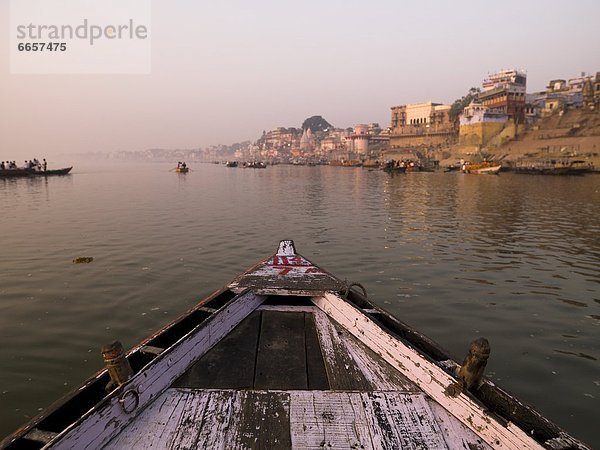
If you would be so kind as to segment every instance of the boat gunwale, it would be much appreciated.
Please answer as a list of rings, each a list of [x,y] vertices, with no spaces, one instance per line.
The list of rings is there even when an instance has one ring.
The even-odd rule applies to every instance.
[[[103,378],[108,382],[108,372],[106,368],[102,368],[79,385],[53,402],[41,412],[0,441],[0,449],[6,448],[20,439],[26,439],[25,435],[46,419],[93,386]],[[100,409],[114,398],[126,391],[129,385],[139,374],[144,372],[154,363],[161,360],[168,351],[179,345],[184,338],[202,326],[208,323],[209,319],[214,318],[217,314],[209,315],[201,322],[180,337],[160,354],[150,360],[138,369],[127,382],[107,393],[75,421],[60,431],[50,443],[54,442],[63,436],[63,434],[83,421],[85,417]],[[222,295],[232,291],[225,285],[209,295],[177,317],[172,320],[158,330],[129,349],[126,353],[127,360],[141,353],[144,346],[161,336],[195,312],[199,310]],[[222,306],[216,312],[220,311],[235,299],[248,293],[251,289],[247,289],[234,295]]]

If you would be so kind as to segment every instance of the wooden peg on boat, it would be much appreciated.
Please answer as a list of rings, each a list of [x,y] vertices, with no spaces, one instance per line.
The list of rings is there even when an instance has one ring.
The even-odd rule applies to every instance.
[[[129,362],[126,357],[122,344],[118,340],[111,343],[104,345],[101,350],[105,366],[110,376],[111,380],[106,387],[106,391],[109,392],[128,381],[133,375],[133,371]]]
[[[469,349],[469,352],[465,358],[458,374],[459,379],[464,388],[468,390],[474,387],[478,387],[482,379],[483,375],[490,353],[490,346],[488,340],[485,338],[481,337],[472,342]]]

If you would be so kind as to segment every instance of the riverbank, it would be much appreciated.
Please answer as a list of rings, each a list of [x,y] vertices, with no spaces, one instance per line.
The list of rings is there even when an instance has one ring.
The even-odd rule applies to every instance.
[[[485,146],[477,146],[458,144],[445,148],[437,152],[442,166],[451,165],[462,159],[471,160],[479,157],[500,160],[504,163],[513,164],[520,161],[547,159],[563,159],[567,158],[583,160],[593,165],[596,171],[600,171],[600,114],[596,111],[569,110],[562,112],[558,112],[531,125],[521,126],[516,130],[514,125],[508,126]]]

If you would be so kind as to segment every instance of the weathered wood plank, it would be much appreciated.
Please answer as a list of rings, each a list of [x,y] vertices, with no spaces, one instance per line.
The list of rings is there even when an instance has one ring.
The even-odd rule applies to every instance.
[[[306,449],[334,448],[339,449],[362,448],[374,448],[371,439],[370,433],[359,393],[320,391],[295,391],[290,393],[290,424],[293,448]]]
[[[275,294],[279,293],[286,295],[293,293],[304,295],[313,295],[329,291],[338,291],[342,286],[342,282],[327,273],[300,255],[275,255],[261,262],[229,284],[229,289],[236,292],[249,287],[262,294]]]
[[[447,448],[423,394],[392,392],[346,392],[296,391],[290,393],[290,424],[293,448],[317,449],[321,448],[390,449],[442,449]]]
[[[251,388],[253,387],[258,338],[261,317],[259,311],[254,311],[235,328],[182,375],[172,386],[184,388],[233,389]]]
[[[374,448],[393,449],[397,448],[406,449],[446,449],[447,447],[440,430],[425,398],[424,394],[391,392],[370,392],[361,394],[369,427],[372,432]]]
[[[241,408],[241,398],[236,391],[191,391],[186,404],[186,410],[182,416],[182,420],[177,424],[178,432],[168,448],[175,450],[188,449],[223,449],[232,448],[231,444],[239,419]]]
[[[314,317],[327,373],[330,388],[334,390],[369,390],[374,389],[372,385],[346,350],[338,335],[338,330],[325,314],[315,314]]]
[[[466,395],[461,393],[454,397],[447,394],[446,389],[456,381],[440,368],[426,359],[415,350],[383,330],[374,322],[353,306],[336,295],[330,293],[312,299],[314,303],[393,366],[416,383],[419,387],[464,424],[474,431],[493,448],[504,449],[543,449],[540,445],[512,423],[504,425],[500,423]]]
[[[236,424],[232,439],[225,448],[279,449],[291,448],[290,422],[289,415],[290,403],[289,392],[272,392],[246,391],[241,393],[241,408],[239,420]]]
[[[308,383],[308,389],[313,390],[327,390],[330,388],[322,352],[317,332],[313,313],[307,313],[304,315],[305,321],[305,334],[306,356]]]
[[[258,311],[264,311],[269,310],[269,311],[292,312],[296,312],[313,313],[320,310],[315,306],[308,306],[286,305],[272,305],[264,304],[257,308]]]
[[[59,449],[78,449],[99,448],[105,445],[124,428],[197,359],[203,355],[227,334],[264,301],[264,297],[248,292],[230,301],[219,314],[212,316],[150,362],[145,370],[137,374],[127,383],[119,388],[99,405],[65,430],[46,448]],[[125,411],[119,400],[126,393],[130,399],[137,398],[137,406],[130,412]]]
[[[438,404],[432,400],[428,400],[429,406],[436,418],[436,421],[441,430],[443,438],[450,449],[486,450],[491,450],[491,447],[487,444],[472,431]]]
[[[415,384],[375,353],[363,343],[342,327],[336,324],[322,311],[317,311],[315,315],[318,326],[318,330],[324,335],[328,335],[325,339],[333,341],[336,352],[347,354],[366,379],[371,390],[388,390],[414,392],[422,392]],[[334,363],[337,367],[330,370],[340,371],[339,364]],[[343,358],[339,355],[336,355],[336,359]]]
[[[307,389],[308,385],[307,374],[304,323],[304,313],[262,311],[262,316],[254,383],[255,389]]]
[[[137,449],[154,448],[177,449],[207,448],[216,449],[243,448],[291,448],[312,449],[331,448],[398,449],[450,449],[489,450],[468,430],[451,430],[461,433],[462,439],[447,440],[446,431],[436,424],[437,415],[433,413],[424,393],[381,392],[281,391],[198,390],[173,388],[168,390],[142,413],[130,426],[109,443],[106,448],[110,450],[124,448]]]
[[[119,434],[104,448],[105,450],[158,448],[170,448],[179,431],[180,424],[186,412],[187,403],[190,393],[173,389],[169,389],[162,395],[141,414],[124,430]]]
[[[289,395],[284,392],[169,389],[155,403],[150,406],[132,423],[130,427],[119,434],[105,449],[113,450],[125,448],[132,449],[161,448],[168,449],[181,449],[280,448],[292,448],[289,421]]]

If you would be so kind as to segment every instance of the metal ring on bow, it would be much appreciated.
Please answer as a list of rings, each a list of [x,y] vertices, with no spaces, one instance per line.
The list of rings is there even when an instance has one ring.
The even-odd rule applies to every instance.
[[[128,414],[134,411],[139,405],[139,393],[134,389],[129,389],[123,393],[120,399],[118,400],[124,412]],[[132,406],[128,407],[125,402],[128,400],[128,396],[132,398]]]

